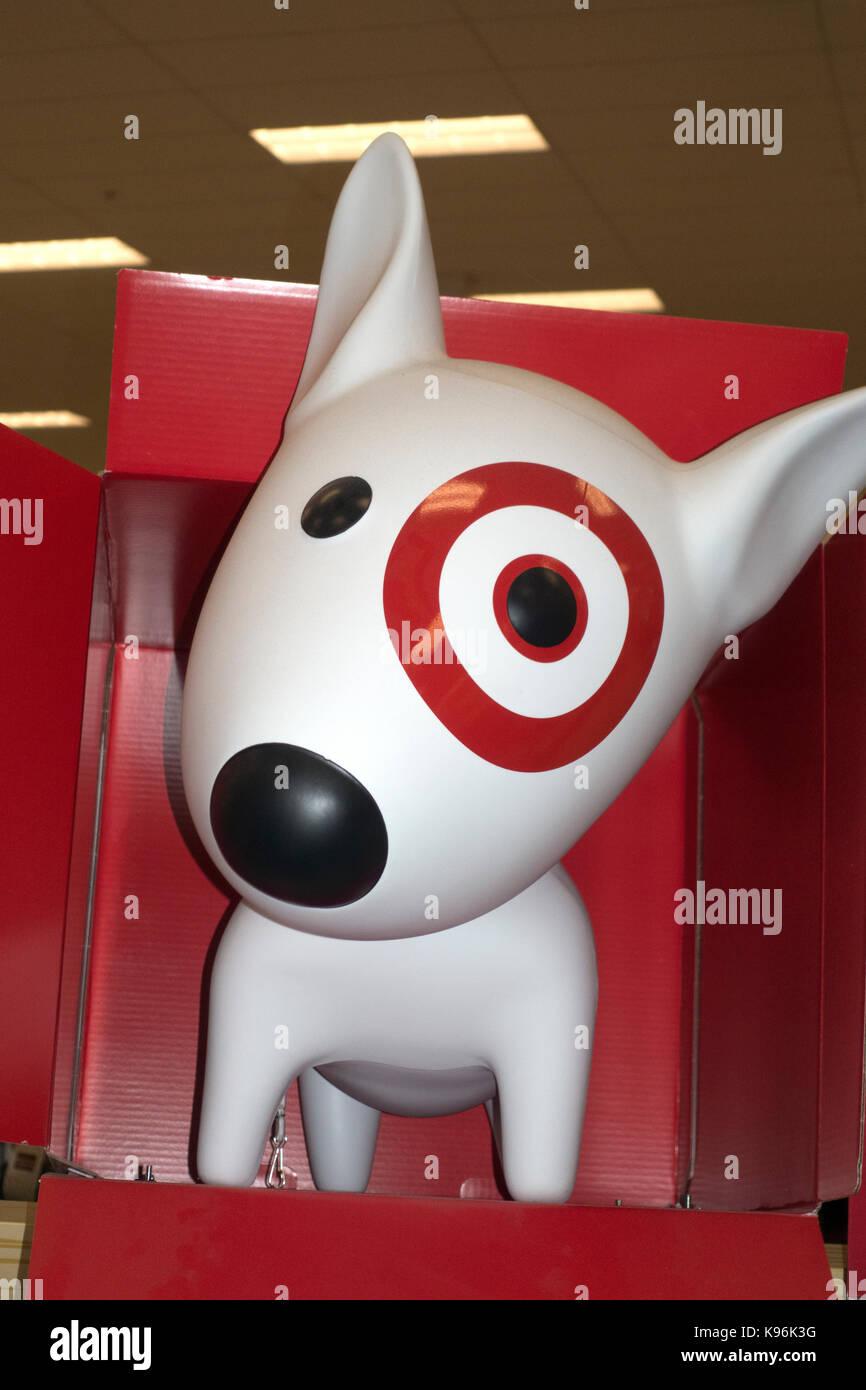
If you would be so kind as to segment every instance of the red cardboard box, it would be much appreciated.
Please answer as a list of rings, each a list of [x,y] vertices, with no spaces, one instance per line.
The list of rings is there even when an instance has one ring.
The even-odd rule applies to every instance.
[[[741,1214],[583,1207],[299,1192],[285,1194],[144,1183],[91,1182],[48,1176],[40,1192],[30,1270],[31,1289],[38,1279],[44,1299],[221,1300],[639,1300],[826,1300],[833,1285],[816,1217],[773,1214]]]
[[[866,1192],[862,1187],[849,1203],[848,1236],[848,1250],[846,1291],[847,1297],[861,1301],[866,1300]]]
[[[45,1145],[109,1179],[130,1177],[147,1161],[160,1181],[188,1183],[210,947],[232,901],[195,837],[181,793],[178,740],[183,664],[204,590],[234,520],[275,447],[304,355],[316,295],[308,287],[125,270],[119,284],[107,471],[101,483],[6,430],[0,436],[0,485],[6,498],[44,497],[45,537],[39,548],[0,535],[5,649],[19,654],[5,669],[0,696],[14,737],[3,750],[4,836],[0,920],[0,1135]],[[717,660],[647,765],[567,858],[595,925],[602,996],[575,1203],[667,1207],[682,1201],[728,1210],[806,1209],[857,1189],[861,1146],[866,941],[863,917],[866,772],[856,722],[866,669],[864,541],[853,534],[818,550],[774,612],[742,636],[739,661]],[[501,361],[558,378],[614,406],[676,460],[687,461],[760,420],[841,390],[846,339],[838,334],[448,300],[442,302],[450,355]],[[499,1198],[487,1120],[482,1109],[435,1121],[383,1117],[370,1192],[396,1195]],[[674,891],[696,882],[782,888],[785,929],[774,938],[744,926],[701,930],[674,924]],[[287,1160],[296,1188],[311,1188],[294,1088],[289,1096]],[[733,371],[741,380],[740,399],[727,400],[723,382]]]

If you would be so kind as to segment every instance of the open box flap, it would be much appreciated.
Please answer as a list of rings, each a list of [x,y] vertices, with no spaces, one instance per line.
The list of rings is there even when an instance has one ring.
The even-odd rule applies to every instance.
[[[100,483],[94,475],[0,424],[0,700],[5,732],[0,747],[0,795],[3,805],[0,862],[0,1134],[7,1141],[45,1144],[48,1138],[65,913],[84,688]]]

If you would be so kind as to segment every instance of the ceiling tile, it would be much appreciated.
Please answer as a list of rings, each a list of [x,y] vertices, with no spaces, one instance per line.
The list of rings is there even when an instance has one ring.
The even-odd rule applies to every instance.
[[[525,217],[485,234],[476,229],[464,230],[452,222],[433,222],[431,232],[442,293],[453,293],[443,285],[444,278],[460,273],[472,281],[461,293],[501,293],[533,290],[590,289],[632,278],[638,264],[619,234],[591,208],[575,219]],[[580,242],[590,247],[590,270],[575,271],[573,247]]]
[[[749,200],[760,202],[772,198],[779,187],[803,185],[817,175],[835,174],[843,178],[850,168],[847,144],[841,139],[791,141],[783,127],[782,149],[778,155],[765,155],[760,145],[679,146],[673,143],[617,150],[615,160],[606,151],[584,151],[575,157],[576,166],[590,185],[600,189],[653,185],[670,189],[675,195],[686,194],[695,181],[716,182],[723,198],[732,187],[740,187]]]
[[[842,95],[841,106],[847,130],[853,135],[866,134],[866,102],[863,98],[852,93]]]
[[[106,301],[95,318],[93,309],[69,292],[70,286],[54,285],[57,304],[62,306],[62,312],[43,315],[30,303],[25,307],[9,306],[0,285],[0,309],[4,324],[4,339],[14,354],[15,374],[5,374],[0,385],[0,411],[68,408],[92,418],[94,413],[104,414],[110,380],[111,336],[104,328],[112,319],[106,303],[115,296],[114,277],[106,285]],[[93,302],[94,285],[81,285],[81,293]],[[66,271],[47,278],[59,282]]]
[[[545,151],[527,153],[493,154],[475,157],[458,156],[422,158],[415,162],[426,198],[432,200],[450,191],[469,198],[486,189],[504,190],[513,199],[514,187],[526,188],[527,197],[537,190],[540,197],[549,192],[555,195],[564,193],[576,185],[574,177],[555,153]],[[291,165],[304,185],[330,205],[335,203],[351,167],[349,163],[327,163],[319,165]]]
[[[0,125],[3,119],[3,107],[12,103],[31,101],[49,95],[52,100],[79,97],[83,90],[91,95],[113,94],[126,98],[131,91],[163,91],[178,87],[177,79],[170,71],[141,48],[122,44],[117,46],[55,51],[29,51],[3,56],[0,90]]]
[[[252,127],[528,111],[553,146],[546,155],[418,160],[443,294],[651,284],[675,314],[840,328],[852,334],[848,382],[866,381],[866,277],[862,190],[866,181],[866,3],[854,0],[590,0],[590,10],[575,13],[571,0],[366,0],[292,0],[288,11],[243,0],[48,0],[39,6],[6,5],[0,66],[0,239],[112,233],[147,252],[156,268],[277,280],[317,281],[333,206],[350,165],[282,166],[247,138]],[[95,468],[103,465],[116,272],[0,275],[0,310],[5,342],[14,344],[14,405],[64,404],[94,417],[92,431],[56,431],[42,442]],[[673,112],[700,99],[719,106],[783,107],[784,153],[772,160],[754,149],[683,149],[673,144]],[[134,112],[141,120],[141,141],[121,144],[123,117]],[[573,270],[573,245],[590,245],[590,271]],[[278,242],[290,246],[290,271],[276,272],[272,258]]]
[[[635,107],[629,106],[610,111],[553,111],[535,114],[536,122],[545,138],[558,153],[572,155],[571,163],[581,167],[584,160],[591,168],[595,163],[621,159],[631,151],[635,159],[643,159],[649,149],[666,147],[680,149],[674,143],[674,108],[671,103]],[[788,154],[797,146],[817,140],[842,140],[844,132],[843,118],[836,98],[830,94],[785,102],[782,108],[783,152]]]
[[[864,90],[866,90],[866,48],[833,52],[833,67],[839,83],[840,89],[844,94],[853,96],[860,99],[861,109],[864,104]]]
[[[839,171],[814,169],[807,177],[763,178],[741,167],[723,172],[718,164],[716,174],[710,174],[705,166],[700,166],[700,174],[695,172],[697,166],[691,165],[691,174],[685,174],[679,183],[646,179],[605,180],[599,177],[590,183],[602,209],[611,214],[624,209],[668,209],[672,212],[678,209],[692,207],[715,209],[748,205],[754,211],[775,206],[799,208],[806,202],[813,202],[828,210],[836,201],[847,207],[855,203],[858,189],[854,174],[849,168]]]
[[[818,0],[819,8],[829,42],[835,49],[866,48],[866,6],[862,0]]]
[[[433,221],[447,219],[467,228],[481,227],[487,238],[509,234],[512,224],[518,222],[521,214],[537,218],[546,216],[559,218],[561,227],[570,226],[574,218],[591,205],[582,191],[567,184],[559,193],[539,188],[534,195],[531,189],[527,189],[519,210],[515,208],[514,190],[505,185],[491,188],[464,189],[458,196],[434,195],[428,194],[426,198],[429,218]]]
[[[172,208],[169,218],[161,208],[149,206],[114,206],[110,215],[111,233],[151,254],[157,254],[152,248],[173,245],[186,248],[218,242],[221,237],[246,237],[248,244],[272,256],[274,244],[287,244],[292,251],[302,246],[320,249],[320,261],[332,211],[332,206],[311,200],[307,194],[294,190],[291,196],[280,197],[224,199],[216,209],[211,201],[192,202]]]
[[[862,291],[862,282],[847,277],[836,281],[802,279],[796,298],[792,295],[784,276],[777,278],[764,274],[753,282],[737,278],[728,281],[718,280],[714,283],[705,279],[690,290],[684,289],[671,295],[671,312],[689,316],[849,333],[852,325],[850,305]],[[854,386],[855,351],[863,345],[849,342],[846,385]]]
[[[564,196],[574,185],[574,180],[554,153],[543,151],[525,153],[493,154],[475,157],[443,157],[417,160],[416,165],[425,195],[434,197],[441,193],[450,193],[469,197],[487,190],[503,190],[511,194],[511,211],[516,213],[513,195],[514,187],[525,189],[528,197],[545,195]]]
[[[65,270],[0,275],[0,309],[6,321],[11,323],[15,314],[21,316],[15,327],[16,335],[21,336],[23,323],[35,324],[43,337],[48,328],[83,345],[92,344],[97,352],[99,333],[94,333],[94,324],[104,313],[112,313],[116,294],[117,268]]]
[[[44,192],[28,180],[10,175],[0,175],[0,217],[5,217],[9,214],[20,212],[39,212],[53,210],[54,206]]]
[[[86,141],[122,138],[125,117],[129,114],[138,114],[143,139],[156,134],[226,130],[226,121],[196,96],[184,90],[153,92],[134,89],[96,97],[73,97],[61,99],[48,95],[39,100],[28,100],[0,106],[0,151],[5,147],[63,141]]]
[[[284,196],[288,206],[297,189],[292,171],[275,163],[273,168],[252,169],[240,168],[232,170],[227,178],[221,169],[196,168],[180,172],[146,173],[124,172],[114,179],[111,189],[106,190],[105,180],[94,176],[48,177],[39,181],[39,186],[47,196],[63,206],[91,213],[98,209],[101,218],[111,214],[112,208],[159,207],[170,209],[197,203],[217,209],[227,200],[275,202]]]
[[[845,389],[852,389],[866,383],[866,335],[850,337],[847,353],[845,375]],[[848,297],[849,301],[856,296],[856,288],[852,287],[854,293]]]
[[[769,52],[791,53],[816,48],[820,37],[811,0],[794,0],[782,7],[775,3],[728,5],[711,9],[642,10],[611,13],[564,10],[558,18],[501,18],[478,23],[478,32],[504,67],[566,66],[579,72],[583,65],[670,60],[694,55],[757,54]]]
[[[562,15],[563,10],[571,11],[575,6],[572,0],[455,0],[461,12],[472,18],[488,18],[542,15]],[[588,0],[588,9],[578,12],[580,17],[595,18],[600,14],[628,11],[684,9],[692,8],[702,12],[726,8],[742,8],[743,0],[604,0],[603,10],[599,0]],[[800,3],[800,0],[764,0],[777,6],[793,3]]]
[[[853,157],[862,180],[866,183],[866,126],[863,133],[854,137],[851,142],[851,146]]]
[[[421,119],[430,113],[445,117],[511,113],[515,108],[515,95],[509,83],[493,69],[483,70],[422,72],[410,74],[395,73],[382,76],[373,83],[361,76],[335,81],[318,79],[243,86],[203,87],[200,95],[213,107],[244,128]]]
[[[10,209],[0,197],[0,242],[17,241],[48,240],[89,235],[91,229],[86,217],[72,210],[59,209],[44,198],[38,208]],[[6,273],[0,279],[6,280]]]
[[[737,280],[752,265],[755,275],[771,272],[787,278],[791,299],[795,302],[804,276],[812,281],[838,264],[862,273],[866,268],[863,239],[856,218],[852,218],[853,205],[838,204],[829,212],[805,204],[795,218],[786,207],[759,211],[746,205],[710,211],[693,205],[672,217],[659,208],[618,213],[613,219],[619,231],[660,278],[675,282],[682,275],[695,275],[711,285],[719,280]],[[863,315],[859,304],[851,323],[852,332]]]
[[[146,124],[137,140],[125,140],[118,126],[112,139],[91,141],[61,140],[34,145],[0,146],[0,169],[40,182],[55,177],[96,177],[102,182],[134,180],[143,174],[147,175],[195,170],[232,171],[241,168],[270,171],[274,160],[248,136],[232,133],[149,135]]]
[[[464,24],[432,24],[358,30],[340,28],[336,33],[310,33],[268,38],[204,39],[149,46],[148,52],[193,86],[239,86],[309,80],[311,71],[333,80],[355,79],[360,71],[372,79],[391,74],[483,69],[490,64],[485,51]]]
[[[100,12],[98,8],[81,0],[40,0],[37,5],[7,3],[3,6],[2,27],[2,55],[32,51],[44,52],[65,49],[71,50],[125,43],[126,39],[122,29],[115,24],[110,16]]]
[[[725,107],[778,107],[788,99],[802,100],[804,92],[815,98],[834,94],[830,70],[825,55],[806,51],[788,54],[736,55],[725,57],[709,55],[652,62],[587,65],[578,74],[570,67],[514,68],[509,74],[530,115],[552,110],[603,111],[629,106],[670,104],[671,116],[681,105],[693,108],[698,99]],[[838,54],[837,63],[853,55]]]
[[[457,0],[461,13],[473,19],[504,19],[534,15],[543,17],[552,16],[562,16],[564,10],[573,11],[573,4],[568,0]],[[638,5],[641,0],[635,0]]]
[[[176,0],[148,0],[147,4],[123,6],[123,25],[128,33],[142,41],[155,42],[194,38],[248,37],[260,35],[272,38],[321,31],[329,32],[389,26],[404,27],[408,24],[424,25],[436,20],[451,21],[460,18],[457,6],[448,0],[429,0],[423,5],[407,5],[404,0],[370,0],[349,4],[343,0],[288,0],[286,8],[277,8],[274,0],[252,6],[244,0]],[[110,13],[117,8],[104,0],[96,0],[100,7]]]
[[[292,243],[289,270],[275,268],[273,252],[274,241],[263,238],[254,241],[248,233],[229,230],[218,235],[180,244],[166,240],[163,247],[151,249],[152,255],[149,269],[192,274],[274,281],[282,283],[302,282],[314,284],[318,282],[321,265],[321,248],[317,246],[302,255]]]

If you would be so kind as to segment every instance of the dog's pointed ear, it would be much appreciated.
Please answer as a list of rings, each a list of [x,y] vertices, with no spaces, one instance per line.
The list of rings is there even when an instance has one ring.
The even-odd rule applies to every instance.
[[[691,569],[719,641],[724,633],[738,632],[765,614],[780,598],[817,545],[833,530],[827,522],[836,516],[833,499],[847,499],[849,490],[860,491],[866,483],[866,387],[840,394],[797,409],[748,430],[683,469],[673,478],[683,504],[686,545],[691,555]]]
[[[414,161],[404,141],[392,131],[379,136],[363,154],[350,173],[339,197],[327,240],[315,317],[304,364],[292,404],[292,411],[313,409],[377,376],[414,363],[433,362],[446,355],[437,281],[422,193]]]

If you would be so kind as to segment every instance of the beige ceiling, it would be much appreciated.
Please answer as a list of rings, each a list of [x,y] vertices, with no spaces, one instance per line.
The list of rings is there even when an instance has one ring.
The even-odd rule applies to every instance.
[[[528,112],[551,145],[548,153],[419,160],[443,294],[651,285],[671,314],[843,330],[852,337],[846,386],[866,383],[866,0],[590,0],[586,12],[565,0],[297,0],[285,11],[263,0],[6,0],[0,7],[0,241],[114,234],[147,254],[154,269],[316,282],[329,218],[348,165],[282,166],[248,137],[252,127]],[[116,274],[100,271],[0,274],[0,411],[64,407],[92,417],[93,429],[39,432],[41,441],[96,471],[103,467]],[[674,110],[701,100],[711,105],[782,108],[784,147],[779,157],[763,157],[759,147],[680,147],[673,142]],[[578,241],[590,247],[590,271],[574,271],[571,250]],[[274,271],[273,247],[290,246],[290,271]],[[122,138],[127,114],[139,116],[140,140]]]

